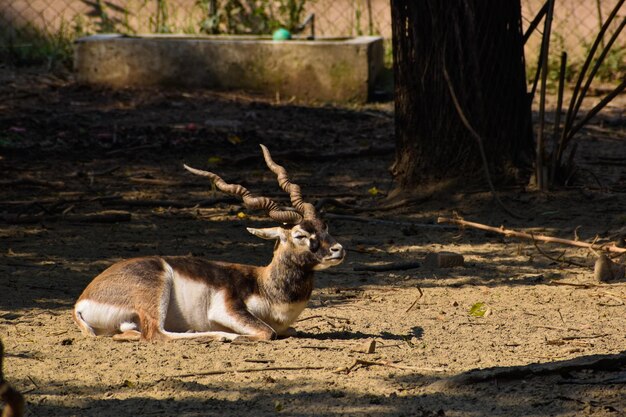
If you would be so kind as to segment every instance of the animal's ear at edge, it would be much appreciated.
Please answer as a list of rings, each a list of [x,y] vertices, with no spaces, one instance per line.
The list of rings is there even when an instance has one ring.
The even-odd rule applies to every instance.
[[[253,228],[247,228],[248,232],[256,236],[264,239],[273,240],[279,239],[283,240],[286,238],[285,231],[282,227],[272,227],[268,228],[259,228],[261,229]]]

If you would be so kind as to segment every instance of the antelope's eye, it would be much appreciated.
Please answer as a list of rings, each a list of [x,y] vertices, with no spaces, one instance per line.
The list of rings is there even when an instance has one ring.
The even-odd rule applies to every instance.
[[[298,240],[301,240],[306,238],[307,236],[299,234],[297,235],[295,235],[294,238]]]

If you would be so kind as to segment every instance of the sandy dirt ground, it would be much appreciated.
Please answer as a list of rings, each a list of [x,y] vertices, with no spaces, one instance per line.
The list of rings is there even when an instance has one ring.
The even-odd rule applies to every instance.
[[[6,346],[5,375],[27,397],[28,416],[273,416],[617,416],[626,414],[626,283],[598,284],[593,279],[594,254],[589,250],[540,244],[541,253],[532,243],[474,230],[436,225],[436,218],[457,213],[465,219],[568,238],[607,243],[626,226],[626,125],[622,105],[614,106],[581,135],[579,158],[583,173],[578,184],[546,195],[514,188],[502,192],[504,202],[527,218],[515,220],[494,205],[486,188],[440,197],[386,211],[352,212],[326,204],[332,234],[349,249],[347,260],[340,266],[318,273],[313,297],[296,326],[298,336],[265,343],[238,344],[189,340],[163,343],[117,343],[108,338],[83,337],[70,317],[73,303],[90,280],[116,260],[146,255],[190,255],[262,265],[271,259],[272,244],[247,234],[245,227],[271,225],[260,212],[248,212],[237,201],[219,200],[206,182],[183,171],[182,162],[216,171],[232,182],[240,182],[257,193],[285,202],[273,176],[263,165],[258,143],[265,143],[313,203],[329,197],[362,207],[377,206],[393,185],[387,170],[393,159],[393,117],[390,103],[363,108],[305,107],[273,102],[247,95],[186,91],[110,91],[89,89],[56,77],[3,70],[0,94],[0,334]],[[418,261],[431,251],[450,251],[464,255],[465,266],[448,269],[420,268],[383,272],[361,271],[362,267],[401,261]],[[129,218],[107,224],[85,215],[112,211]],[[469,312],[476,303],[484,303],[485,315],[479,318]],[[364,351],[375,340],[374,353]]]

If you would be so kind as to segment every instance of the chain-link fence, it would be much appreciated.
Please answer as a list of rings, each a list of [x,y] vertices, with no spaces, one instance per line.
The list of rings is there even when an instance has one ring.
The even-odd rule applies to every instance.
[[[143,32],[178,33],[269,33],[277,26],[296,27],[309,13],[314,13],[316,36],[381,35],[387,39],[391,38],[391,24],[389,0],[129,0],[0,0],[0,58],[27,59],[42,55],[68,52],[72,39],[85,34],[103,32],[139,33]],[[569,0],[557,2],[552,32],[551,56],[558,57],[562,51],[568,51],[573,70],[582,62],[601,25],[618,0]],[[613,46],[611,54],[607,58],[609,68],[623,73],[626,65],[626,31]],[[544,0],[522,0],[522,12],[526,28],[544,4]],[[536,62],[541,40],[541,30],[537,30],[526,44],[527,59],[531,67]],[[619,15],[624,16],[626,10],[621,10]],[[620,19],[616,19],[613,31]]]

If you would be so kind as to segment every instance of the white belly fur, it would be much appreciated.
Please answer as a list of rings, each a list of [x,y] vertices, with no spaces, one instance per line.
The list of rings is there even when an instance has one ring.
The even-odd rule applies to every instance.
[[[171,283],[172,287],[170,294],[168,310],[165,322],[165,329],[169,331],[180,332],[185,332],[192,331],[196,332],[213,330],[208,316],[209,308],[213,303],[216,294],[203,284],[189,279],[175,272],[174,271]]]

